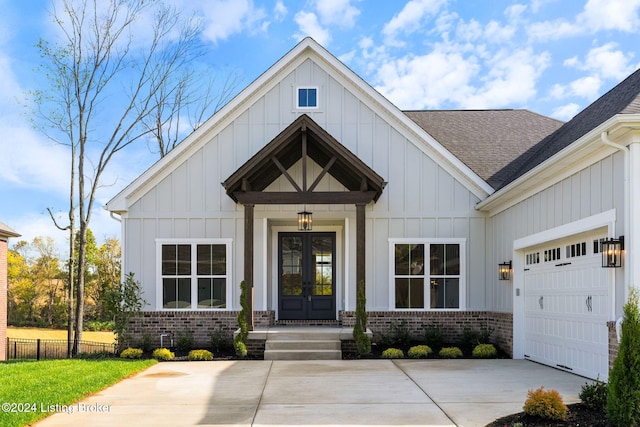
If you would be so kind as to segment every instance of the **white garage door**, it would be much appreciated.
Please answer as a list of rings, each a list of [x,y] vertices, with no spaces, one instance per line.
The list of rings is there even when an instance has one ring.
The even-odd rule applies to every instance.
[[[524,295],[525,301],[525,358],[591,378],[608,379],[608,332],[606,323],[609,318],[610,300],[608,289],[609,270],[602,268],[597,241],[604,236],[591,234],[566,240],[525,251]]]

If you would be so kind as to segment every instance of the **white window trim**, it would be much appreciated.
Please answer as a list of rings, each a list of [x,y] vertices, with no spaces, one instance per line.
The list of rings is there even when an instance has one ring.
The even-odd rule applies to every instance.
[[[318,110],[320,107],[320,89],[316,86],[297,86],[295,90],[295,110]],[[316,89],[316,106],[308,107],[300,106],[299,101],[299,89]]]
[[[467,283],[466,278],[466,238],[389,238],[389,303],[389,311],[461,311],[466,310]],[[429,244],[458,244],[460,248],[459,303],[459,308],[429,308],[429,294],[425,291],[425,308],[395,308],[395,276],[394,272],[395,260],[395,244],[425,244],[425,257]],[[425,275],[425,287],[428,282],[427,278],[431,275],[426,274]],[[427,272],[428,263],[425,262],[425,274]]]
[[[168,239],[155,239],[156,247],[156,310],[161,311],[230,311],[232,300],[232,285],[233,281],[232,274],[232,243],[233,239],[227,238],[215,238],[211,239],[197,238],[183,239],[172,238]],[[197,274],[191,274],[191,308],[163,308],[162,266],[162,244],[179,244],[192,246],[191,257],[192,273],[194,268],[197,264],[197,250],[192,250],[199,244],[224,244],[226,247],[226,308],[197,308]]]

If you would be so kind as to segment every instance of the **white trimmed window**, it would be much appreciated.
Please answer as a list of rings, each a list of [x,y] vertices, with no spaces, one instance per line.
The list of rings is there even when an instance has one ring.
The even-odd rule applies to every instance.
[[[465,239],[390,239],[390,303],[392,309],[424,309],[428,310],[447,309],[464,309],[465,303],[466,287],[464,277]]]
[[[215,239],[179,240],[157,240],[157,248],[159,287],[157,296],[159,308],[172,310],[181,309],[225,309],[229,307],[228,296],[230,296],[231,274],[231,239]]]
[[[315,87],[298,87],[297,90],[297,108],[306,109],[313,109],[318,108],[318,89]]]

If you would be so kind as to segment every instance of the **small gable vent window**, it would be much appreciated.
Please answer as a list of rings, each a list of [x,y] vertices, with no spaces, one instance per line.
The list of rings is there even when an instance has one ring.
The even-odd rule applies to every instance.
[[[297,99],[297,108],[318,108],[317,92],[317,88],[298,88]]]

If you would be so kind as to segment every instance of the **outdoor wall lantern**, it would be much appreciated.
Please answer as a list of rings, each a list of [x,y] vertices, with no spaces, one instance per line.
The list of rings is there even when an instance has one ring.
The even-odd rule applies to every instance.
[[[305,210],[301,212],[298,212],[298,227],[299,231],[308,231],[312,230],[312,213]]]
[[[618,239],[610,238],[604,239],[600,241],[600,251],[602,255],[602,268],[618,268],[622,266],[621,262],[622,258],[622,252],[624,249],[624,236],[620,236]]]
[[[511,276],[512,265],[512,261],[507,261],[509,262],[499,263],[499,267],[498,274],[499,280],[510,280]]]

